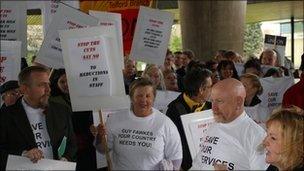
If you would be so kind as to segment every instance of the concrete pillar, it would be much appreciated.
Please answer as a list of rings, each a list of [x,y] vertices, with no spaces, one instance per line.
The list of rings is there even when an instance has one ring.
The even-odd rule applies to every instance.
[[[180,14],[180,18],[182,37],[183,49],[192,49],[198,59],[206,61],[207,60],[212,59],[218,49],[232,50],[242,55],[243,53],[244,32],[245,22],[246,9],[247,1],[215,1],[217,0],[209,1],[192,1],[180,0],[179,3]]]

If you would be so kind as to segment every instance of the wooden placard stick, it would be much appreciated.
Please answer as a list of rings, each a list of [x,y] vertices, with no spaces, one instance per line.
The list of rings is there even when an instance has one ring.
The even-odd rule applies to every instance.
[[[107,162],[107,165],[108,171],[112,171],[112,164],[111,159],[109,154],[109,150],[107,145],[107,141],[106,140],[105,135],[98,134],[100,135],[100,137],[102,146],[105,151],[106,158]],[[99,116],[100,124],[104,127],[103,119],[101,110],[99,110]]]

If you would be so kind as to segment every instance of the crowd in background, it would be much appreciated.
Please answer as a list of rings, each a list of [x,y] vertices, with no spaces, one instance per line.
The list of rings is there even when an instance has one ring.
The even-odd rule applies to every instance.
[[[49,76],[49,80],[41,83],[43,87],[41,97],[47,96],[47,103],[57,103],[61,105],[56,107],[63,109],[69,114],[63,118],[68,118],[62,124],[68,127],[72,125],[73,134],[69,134],[68,140],[71,144],[75,143],[78,152],[72,150],[71,154],[59,159],[77,162],[77,170],[96,170],[95,148],[99,145],[94,140],[97,134],[108,134],[111,148],[115,154],[116,169],[132,168],[149,169],[164,169],[166,164],[159,164],[158,160],[167,159],[173,165],[173,169],[178,170],[180,166],[184,170],[190,169],[194,161],[191,157],[185,135],[180,118],[181,115],[211,109],[216,112],[216,103],[221,103],[217,98],[216,91],[233,91],[234,87],[242,86],[244,93],[240,93],[243,97],[242,104],[236,106],[254,106],[262,102],[258,96],[264,91],[259,79],[265,77],[289,77],[300,78],[300,81],[286,91],[283,98],[282,105],[283,109],[275,112],[266,123],[267,129],[267,135],[263,142],[267,152],[265,161],[271,165],[267,169],[294,170],[303,168],[303,159],[304,155],[303,146],[303,124],[304,118],[303,114],[304,104],[304,53],[301,57],[302,61],[300,68],[295,70],[292,66],[279,63],[279,55],[275,50],[265,49],[259,57],[251,57],[245,61],[242,56],[231,50],[220,50],[215,54],[214,59],[206,61],[196,60],[198,59],[191,50],[173,52],[167,51],[163,65],[148,64],[143,72],[136,71],[136,61],[125,57],[123,75],[126,94],[130,94],[131,102],[131,113],[136,117],[144,117],[153,116],[157,118],[157,122],[146,120],[144,125],[138,126],[137,130],[150,124],[153,134],[157,126],[163,132],[160,136],[168,137],[156,145],[165,147],[161,156],[157,156],[153,151],[146,152],[157,157],[157,162],[153,162],[147,159],[133,156],[130,160],[136,160],[135,165],[131,165],[133,161],[127,162],[129,155],[144,155],[143,152],[134,152],[134,150],[124,150],[117,146],[115,139],[117,132],[116,128],[110,127],[105,131],[104,127],[95,128],[95,132],[90,127],[93,123],[92,111],[78,112],[72,112],[67,79],[64,69],[54,70],[43,77]],[[19,74],[19,81],[8,81],[2,85],[0,91],[3,102],[1,109],[1,140],[0,145],[2,161],[6,161],[4,155],[11,152],[18,155],[24,155],[35,161],[41,158],[41,152],[36,150],[31,153],[31,149],[36,149],[38,145],[32,144],[18,145],[14,147],[9,144],[11,140],[8,132],[4,132],[3,123],[14,119],[7,117],[13,113],[18,113],[15,109],[17,104],[23,106],[26,114],[28,109],[36,107],[24,107],[26,104],[31,106],[34,102],[34,94],[37,90],[31,85],[34,79],[29,76],[22,78]],[[152,108],[157,90],[180,92],[179,96],[168,105],[165,118]],[[129,118],[123,121],[118,118],[111,118],[119,123],[129,124],[132,129],[137,122]],[[59,142],[53,142],[53,134],[49,133],[49,138],[53,147],[57,146]],[[47,71],[37,69],[31,72],[47,73]],[[142,160],[146,167],[140,167],[138,160]],[[242,64],[241,72],[236,70],[238,64]],[[239,111],[236,117],[243,116],[243,110]],[[263,66],[268,66],[267,70],[263,70]],[[231,85],[232,89],[223,89]],[[286,109],[291,106],[297,106],[291,109]],[[226,123],[224,119],[218,122]],[[226,121],[233,122],[234,118]],[[27,79],[23,83],[20,79]],[[249,125],[254,123],[248,120]],[[21,117],[29,117],[28,114]],[[172,138],[171,134],[177,135]],[[215,165],[216,168],[223,167]],[[38,74],[36,79],[40,78]]]

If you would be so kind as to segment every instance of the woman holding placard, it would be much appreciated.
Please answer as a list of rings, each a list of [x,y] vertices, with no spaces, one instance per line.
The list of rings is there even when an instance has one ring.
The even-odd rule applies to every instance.
[[[304,123],[304,118],[303,111],[299,108],[293,108],[289,109],[283,109],[278,111],[274,113],[266,123],[267,127],[267,137],[265,138],[263,143],[267,152],[266,155],[266,162],[272,165],[266,170],[272,171],[273,170],[291,170],[295,171],[299,170],[304,170],[304,148],[303,143]]]
[[[179,170],[182,159],[182,150],[180,137],[176,127],[168,117],[152,107],[153,105],[156,94],[156,90],[151,81],[145,78],[141,78],[134,81],[130,86],[131,111],[125,112],[119,112],[109,116],[106,123],[107,127],[106,128],[100,125],[95,130],[101,135],[107,134],[108,146],[109,150],[112,151],[112,160],[113,170],[157,170],[161,169],[172,170]],[[104,152],[104,148],[100,147],[99,143],[96,148],[103,152]],[[90,131],[94,132],[94,128]],[[97,135],[97,143],[99,137]]]

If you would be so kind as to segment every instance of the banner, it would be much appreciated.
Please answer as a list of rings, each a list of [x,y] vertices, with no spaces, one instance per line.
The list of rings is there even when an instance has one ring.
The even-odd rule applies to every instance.
[[[90,9],[89,13],[90,15],[99,19],[99,25],[108,26],[114,25],[118,40],[117,41],[119,44],[119,50],[118,50],[120,58],[123,59],[124,59],[123,54],[123,44],[122,33],[122,29],[121,14],[107,12],[91,11]],[[121,60],[122,64],[122,68],[123,70],[124,66],[123,60]]]
[[[59,31],[61,42],[64,62],[66,70],[69,87],[72,106],[73,111],[77,111],[98,110],[102,108],[104,110],[111,110],[125,108],[129,108],[129,100],[125,93],[122,73],[121,68],[121,59],[118,52],[119,46],[118,48],[117,35],[115,30],[115,26],[99,26],[94,27],[70,30],[63,30]]]
[[[278,60],[280,65],[284,66],[285,59],[285,55],[286,39],[287,41],[286,37],[278,36],[274,35],[270,35],[266,34],[265,36],[264,45],[264,49],[273,49],[278,53],[277,56],[277,60]]]
[[[21,65],[21,44],[23,44],[19,41],[7,41],[1,40],[0,60],[0,86],[4,83],[10,80],[18,80],[18,75],[20,71]]]
[[[170,37],[172,24],[173,24],[173,14],[169,12],[153,9],[141,6],[139,12],[138,21],[136,25],[135,32],[130,55],[131,58],[141,61],[154,64],[163,65],[166,54]]]
[[[53,18],[43,42],[41,47],[37,55],[36,62],[40,63],[49,67],[56,68],[63,68],[64,66],[62,56],[62,51],[60,43],[60,39],[58,33],[59,30],[65,30],[70,29],[81,28],[91,26],[97,26],[99,21],[95,18],[63,4],[59,2],[59,6],[56,13]]]
[[[111,12],[120,13],[122,17],[122,24],[123,42],[123,46],[124,54],[126,55],[130,53],[136,23],[139,9],[140,5],[145,6],[150,6],[152,2],[152,0],[106,0],[92,1],[88,1],[80,0],[80,10],[81,10],[88,13],[90,11],[88,10],[103,11],[107,11]]]
[[[1,40],[19,41],[23,42],[22,43],[21,57],[26,57],[27,49],[27,30],[26,15],[27,5],[26,1],[1,1],[0,18],[0,36]]]
[[[7,163],[6,170],[75,170],[76,168],[76,163],[74,162],[69,162],[56,160],[46,159],[42,159],[37,162],[38,163],[33,163],[29,158],[20,156],[13,155],[9,155],[8,158]]]
[[[204,110],[206,111],[197,112],[190,114],[182,115],[181,118],[187,141],[190,151],[192,159],[196,158],[197,153],[199,153],[202,148],[202,145],[204,137],[204,133],[207,131],[208,127],[214,123],[214,119],[213,115],[212,110]]]
[[[264,107],[269,109],[270,112],[274,111],[272,110],[274,109],[280,106],[281,106],[282,102],[283,96],[286,90],[294,84],[294,78],[292,77],[281,77],[277,78],[271,77],[267,77],[265,78],[261,78],[260,81],[263,88],[263,92],[259,97],[261,101],[260,105]]]

